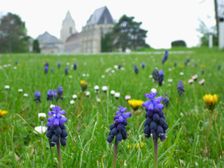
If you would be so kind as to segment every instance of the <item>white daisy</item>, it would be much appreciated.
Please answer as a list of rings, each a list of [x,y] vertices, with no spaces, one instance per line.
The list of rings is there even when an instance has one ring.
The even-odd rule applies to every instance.
[[[109,89],[108,88],[107,86],[103,86],[102,89],[103,92],[105,92]]]
[[[10,88],[10,86],[8,85],[6,85],[4,86],[5,90],[9,90]]]
[[[70,100],[70,104],[72,105],[76,102],[74,100]]]
[[[125,100],[130,100],[131,98],[131,96],[130,95],[126,95],[125,98]]]
[[[46,126],[38,126],[34,128],[34,133],[39,134],[44,134],[46,132],[47,128]]]
[[[44,113],[38,113],[38,117],[40,120],[44,120],[46,118],[46,114]]]
[[[117,92],[114,94],[115,98],[118,98],[116,99],[120,98],[120,94],[121,93]]]

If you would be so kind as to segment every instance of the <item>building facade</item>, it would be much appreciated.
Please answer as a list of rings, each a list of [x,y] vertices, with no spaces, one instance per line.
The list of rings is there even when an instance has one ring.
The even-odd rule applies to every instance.
[[[64,49],[63,46],[64,46],[62,41],[60,40],[56,37],[47,32],[46,32],[42,34],[37,37],[37,39],[39,42],[39,46],[41,50],[41,53],[48,54],[62,53]]]
[[[42,53],[48,53],[46,52],[55,53],[65,53],[69,54],[78,53],[100,53],[101,51],[101,40],[104,35],[112,30],[114,23],[114,21],[107,7],[101,7],[103,8],[96,9],[87,21],[86,25],[83,27],[81,32],[77,32],[75,25],[75,22],[72,17],[70,13],[71,12],[67,12],[66,16],[63,21],[60,33],[60,40],[53,36],[48,33],[47,36],[49,36],[50,35],[54,42],[47,42],[46,38],[50,38],[45,36],[45,40],[41,40],[42,35],[41,34],[38,38],[39,42]],[[44,43],[42,42],[45,41]]]

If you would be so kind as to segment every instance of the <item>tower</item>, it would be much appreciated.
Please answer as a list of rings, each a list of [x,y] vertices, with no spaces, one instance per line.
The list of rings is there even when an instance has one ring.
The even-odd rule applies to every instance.
[[[69,11],[68,11],[65,18],[64,19],[62,23],[62,27],[60,33],[60,39],[64,42],[65,42],[67,38],[71,36],[73,34],[77,32],[75,25],[75,23]]]

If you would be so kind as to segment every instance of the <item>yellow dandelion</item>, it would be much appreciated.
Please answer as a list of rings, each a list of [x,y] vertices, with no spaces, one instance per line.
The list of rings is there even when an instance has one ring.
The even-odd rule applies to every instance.
[[[144,102],[141,100],[132,99],[128,101],[128,103],[134,111],[138,110],[139,106],[140,108]]]
[[[85,91],[86,90],[88,85],[86,80],[80,80],[80,84],[82,91]]]
[[[203,100],[205,103],[208,109],[213,110],[214,109],[216,104],[217,104],[218,100],[218,97],[215,93],[214,95],[210,94],[207,94],[203,96]]]
[[[8,112],[9,111],[3,110],[0,109],[0,118],[4,117]]]

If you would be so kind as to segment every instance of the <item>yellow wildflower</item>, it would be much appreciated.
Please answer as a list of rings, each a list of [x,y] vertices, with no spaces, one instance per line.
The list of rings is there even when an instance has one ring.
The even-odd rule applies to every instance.
[[[139,106],[140,108],[144,102],[141,100],[132,99],[128,101],[128,103],[132,108],[134,111],[138,110]]]
[[[213,110],[218,101],[218,97],[215,93],[214,95],[210,94],[205,94],[207,95],[203,96],[203,100],[208,108],[208,109]]]
[[[85,91],[86,90],[88,85],[86,80],[80,80],[80,84],[82,91]]]
[[[0,109],[0,118],[5,116],[8,112],[9,111],[3,110]]]

